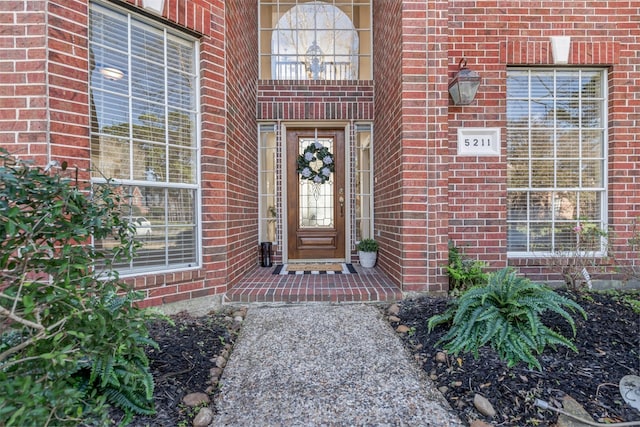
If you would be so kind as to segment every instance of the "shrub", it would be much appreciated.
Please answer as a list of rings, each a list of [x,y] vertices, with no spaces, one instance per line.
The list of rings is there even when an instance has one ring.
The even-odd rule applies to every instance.
[[[373,239],[363,239],[357,244],[356,248],[358,251],[367,252],[374,252],[378,251],[379,247],[379,246],[378,242]]]
[[[131,228],[119,215],[119,207],[127,202],[119,194],[118,188],[107,185],[93,193],[86,193],[76,188],[73,182],[12,158],[5,150],[0,150],[0,255],[0,397],[0,426],[105,424],[109,403],[122,408],[129,418],[135,413],[153,414],[153,382],[144,348],[155,343],[148,336],[147,321],[158,316],[133,305],[139,296],[119,281],[118,274],[109,268],[115,262],[131,258],[136,246],[131,237]],[[99,248],[89,244],[91,237],[111,240],[109,247]],[[97,264],[106,266],[104,270],[94,269]]]
[[[466,258],[459,248],[451,244],[449,244],[448,263],[446,270],[449,277],[449,294],[453,296],[458,296],[470,287],[485,284],[487,280],[488,274],[483,270],[487,267],[485,262]]]
[[[559,272],[564,280],[569,290],[576,291],[581,291],[587,288],[591,289],[591,276],[597,269],[598,262],[601,257],[600,252],[603,250],[602,243],[607,240],[608,235],[606,231],[600,229],[598,224],[582,221],[570,230],[566,231],[568,238],[564,241],[560,238],[556,250],[552,252],[548,261],[551,268]]]
[[[511,269],[507,268],[489,275],[487,286],[476,286],[463,293],[444,313],[431,317],[428,321],[428,328],[430,332],[436,325],[451,322],[452,326],[444,336],[439,340],[438,344],[444,343],[444,349],[454,354],[471,352],[476,358],[480,348],[488,344],[496,351],[501,359],[507,362],[508,367],[512,367],[521,362],[527,363],[530,368],[542,369],[535,354],[541,354],[546,346],[563,345],[577,352],[575,345],[568,339],[542,323],[541,315],[548,311],[557,313],[565,319],[571,327],[575,337],[575,323],[568,311],[578,312],[586,318],[586,313],[576,302],[560,295],[549,288],[518,276]]]

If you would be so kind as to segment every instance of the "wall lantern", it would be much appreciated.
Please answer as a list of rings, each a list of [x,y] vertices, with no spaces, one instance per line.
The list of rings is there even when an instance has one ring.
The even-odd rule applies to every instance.
[[[159,15],[163,15],[164,9],[164,0],[143,0],[142,3],[143,3],[143,7],[149,11]]]
[[[476,72],[471,70],[466,67],[467,62],[465,58],[462,58],[459,63],[459,71],[458,71],[449,85],[448,90],[453,100],[455,105],[468,105],[474,100],[481,81],[480,75]]]

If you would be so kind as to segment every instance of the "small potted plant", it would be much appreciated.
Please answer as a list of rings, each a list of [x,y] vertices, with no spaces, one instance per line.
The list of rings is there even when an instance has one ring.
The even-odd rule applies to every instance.
[[[368,238],[366,239],[362,239],[356,246],[358,253],[361,266],[365,268],[371,268],[375,265],[377,258],[377,253],[379,246],[378,242],[373,239]]]

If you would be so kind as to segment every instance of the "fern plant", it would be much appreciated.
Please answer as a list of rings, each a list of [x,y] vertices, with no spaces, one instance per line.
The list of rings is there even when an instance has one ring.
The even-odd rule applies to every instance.
[[[488,274],[483,270],[488,266],[484,262],[472,259],[466,257],[458,247],[450,243],[448,254],[448,263],[446,270],[449,277],[449,295],[456,297],[469,288],[473,286],[485,284],[487,280]]]
[[[479,348],[489,344],[507,364],[510,368],[521,362],[527,363],[530,368],[543,369],[535,356],[542,353],[547,345],[553,346],[561,345],[577,351],[571,340],[543,324],[540,316],[547,311],[556,313],[566,320],[575,335],[575,323],[570,313],[578,312],[586,319],[586,313],[576,302],[560,295],[544,285],[533,283],[529,279],[517,276],[513,270],[506,268],[490,275],[486,286],[476,286],[463,293],[444,313],[431,317],[428,321],[429,332],[437,325],[451,322],[451,327],[436,345],[444,344],[444,349],[454,354],[471,352],[477,359]]]

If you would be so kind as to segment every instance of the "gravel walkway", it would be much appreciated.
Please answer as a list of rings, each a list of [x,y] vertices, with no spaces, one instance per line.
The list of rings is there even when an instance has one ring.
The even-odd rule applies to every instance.
[[[414,363],[396,335],[374,306],[365,305],[304,304],[273,307],[256,306],[250,308],[221,380],[221,394],[217,402],[219,413],[210,426],[463,426],[458,418],[448,410],[448,404]]]

